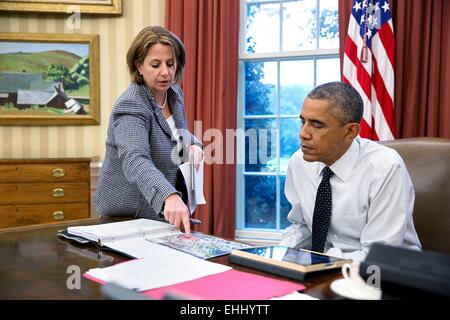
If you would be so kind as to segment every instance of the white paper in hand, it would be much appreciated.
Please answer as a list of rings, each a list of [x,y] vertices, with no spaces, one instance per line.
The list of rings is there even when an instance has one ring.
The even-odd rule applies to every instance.
[[[188,194],[188,198],[189,208],[192,215],[195,209],[198,204],[204,204],[206,203],[203,192],[203,181],[204,161],[200,162],[200,167],[198,171],[195,168],[191,163],[184,163],[179,166],[184,178]]]

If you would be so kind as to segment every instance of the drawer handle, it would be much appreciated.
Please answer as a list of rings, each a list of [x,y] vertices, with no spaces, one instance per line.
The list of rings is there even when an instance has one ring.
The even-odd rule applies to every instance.
[[[64,220],[65,217],[64,212],[60,211],[56,211],[55,213],[54,211],[52,215],[53,219],[53,220],[60,221],[60,220]]]
[[[52,173],[53,177],[58,178],[64,177],[66,174],[64,170],[65,169],[57,168],[52,171]]]
[[[64,190],[65,189],[60,188],[56,188],[58,189],[54,189],[52,193],[53,197],[57,198],[61,198],[62,197],[65,195]]]

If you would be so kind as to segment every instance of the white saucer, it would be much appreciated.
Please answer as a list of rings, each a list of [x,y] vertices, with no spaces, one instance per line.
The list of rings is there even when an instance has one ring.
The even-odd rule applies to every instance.
[[[347,279],[339,279],[331,282],[331,287],[332,291],[339,295],[350,299],[365,300],[380,300],[382,292],[380,289],[375,288],[368,285],[363,289],[358,289],[352,288]]]

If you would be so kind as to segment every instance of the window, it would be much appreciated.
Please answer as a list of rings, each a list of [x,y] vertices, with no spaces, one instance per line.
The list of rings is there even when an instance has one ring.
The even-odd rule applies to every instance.
[[[339,46],[337,0],[241,0],[241,35],[239,71],[239,93],[238,128],[246,134],[238,140],[237,151],[237,237],[242,239],[247,238],[266,240],[277,240],[280,236],[280,231],[290,225],[287,216],[290,210],[290,205],[284,194],[284,187],[287,164],[290,157],[299,147],[300,109],[307,93],[320,83],[339,80],[340,76],[338,50]]]

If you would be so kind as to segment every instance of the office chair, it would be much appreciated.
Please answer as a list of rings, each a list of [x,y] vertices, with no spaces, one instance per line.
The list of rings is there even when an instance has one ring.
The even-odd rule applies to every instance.
[[[409,172],[415,191],[415,198],[414,211],[413,215],[415,227],[424,250],[432,250],[450,254],[450,139],[425,137],[419,137],[417,138],[399,139],[391,141],[385,141],[380,143],[397,151],[403,159]]]

